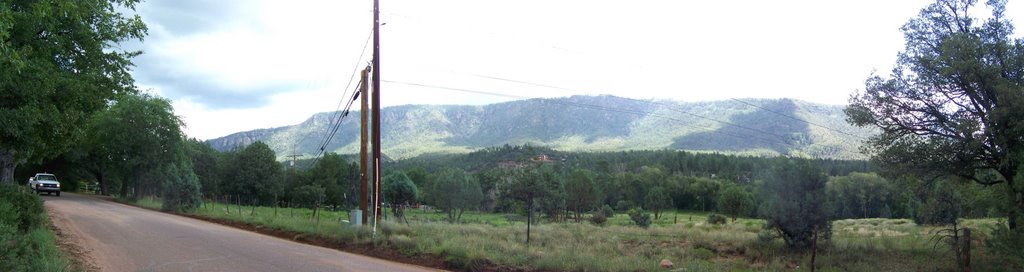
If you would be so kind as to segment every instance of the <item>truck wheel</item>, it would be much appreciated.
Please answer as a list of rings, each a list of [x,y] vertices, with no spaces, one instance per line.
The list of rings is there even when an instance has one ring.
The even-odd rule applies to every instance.
[[[58,192],[60,191],[56,192],[56,196],[59,197],[60,196],[60,192]]]

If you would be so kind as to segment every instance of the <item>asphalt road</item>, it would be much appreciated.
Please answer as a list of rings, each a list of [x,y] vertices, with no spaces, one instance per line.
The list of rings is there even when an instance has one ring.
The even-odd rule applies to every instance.
[[[308,245],[194,219],[152,211],[82,195],[64,193],[61,197],[43,196],[45,204],[56,227],[74,247],[80,248],[80,258],[94,269],[105,271],[435,271],[432,269],[404,264]]]

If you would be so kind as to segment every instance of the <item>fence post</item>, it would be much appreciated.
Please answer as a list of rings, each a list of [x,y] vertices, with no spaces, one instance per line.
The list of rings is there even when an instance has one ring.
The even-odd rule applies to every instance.
[[[971,237],[970,228],[964,228],[963,243],[963,249],[962,251],[964,263],[963,272],[970,272],[970,255]]]

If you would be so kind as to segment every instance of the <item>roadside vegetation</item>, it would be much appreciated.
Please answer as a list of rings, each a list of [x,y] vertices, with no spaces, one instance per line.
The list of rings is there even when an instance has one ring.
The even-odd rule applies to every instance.
[[[531,244],[524,243],[526,232],[525,218],[519,215],[470,212],[463,213],[463,222],[450,223],[445,212],[411,209],[405,211],[408,223],[391,218],[380,226],[375,240],[370,228],[357,228],[347,224],[348,211],[323,211],[317,218],[309,208],[283,208],[242,206],[205,202],[203,206],[190,214],[202,217],[239,222],[270,229],[301,233],[305,237],[287,237],[294,239],[319,239],[326,242],[360,245],[375,245],[411,257],[441,258],[450,269],[492,269],[580,271],[663,271],[661,260],[670,260],[674,268],[688,271],[759,270],[788,270],[807,267],[810,258],[803,251],[790,250],[782,239],[765,238],[765,220],[744,218],[722,224],[707,223],[710,213],[678,211],[666,211],[660,220],[652,220],[650,227],[641,228],[624,213],[612,216],[605,224],[558,222],[544,222],[534,227]],[[956,266],[943,248],[936,248],[932,235],[942,227],[918,225],[909,219],[839,219],[832,223],[832,239],[822,243],[816,266],[824,271],[944,271]],[[971,252],[974,271],[1000,271],[1013,270],[1013,263],[980,247]],[[998,219],[968,219],[960,222],[964,226],[980,230],[990,229],[1001,224]],[[141,206],[157,209],[162,206],[160,198],[144,198],[138,202]],[[990,233],[981,230],[972,239],[973,244],[982,245]]]
[[[56,246],[56,237],[49,228],[50,223],[39,196],[25,192],[18,187],[0,185],[0,249],[0,271],[73,271],[70,261],[63,256],[61,252]]]

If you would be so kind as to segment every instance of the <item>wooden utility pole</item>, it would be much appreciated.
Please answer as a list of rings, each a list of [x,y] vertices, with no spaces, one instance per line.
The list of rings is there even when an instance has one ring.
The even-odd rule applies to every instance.
[[[381,154],[381,140],[380,136],[381,130],[380,105],[380,74],[381,70],[380,65],[380,61],[379,28],[380,24],[379,17],[379,0],[374,0],[373,50],[372,68],[372,84],[373,89],[371,101],[372,105],[372,133],[373,137],[372,142],[372,150],[374,193],[374,219],[375,225],[379,217],[379,213],[381,205],[380,200],[381,190],[380,192]]]
[[[360,129],[360,171],[359,206],[362,213],[361,218],[362,224],[366,224],[369,215],[368,204],[368,183],[369,179],[368,164],[368,127],[369,109],[368,88],[369,84],[368,79],[371,67],[367,67],[361,72],[360,91],[361,109],[360,120],[361,124]]]

